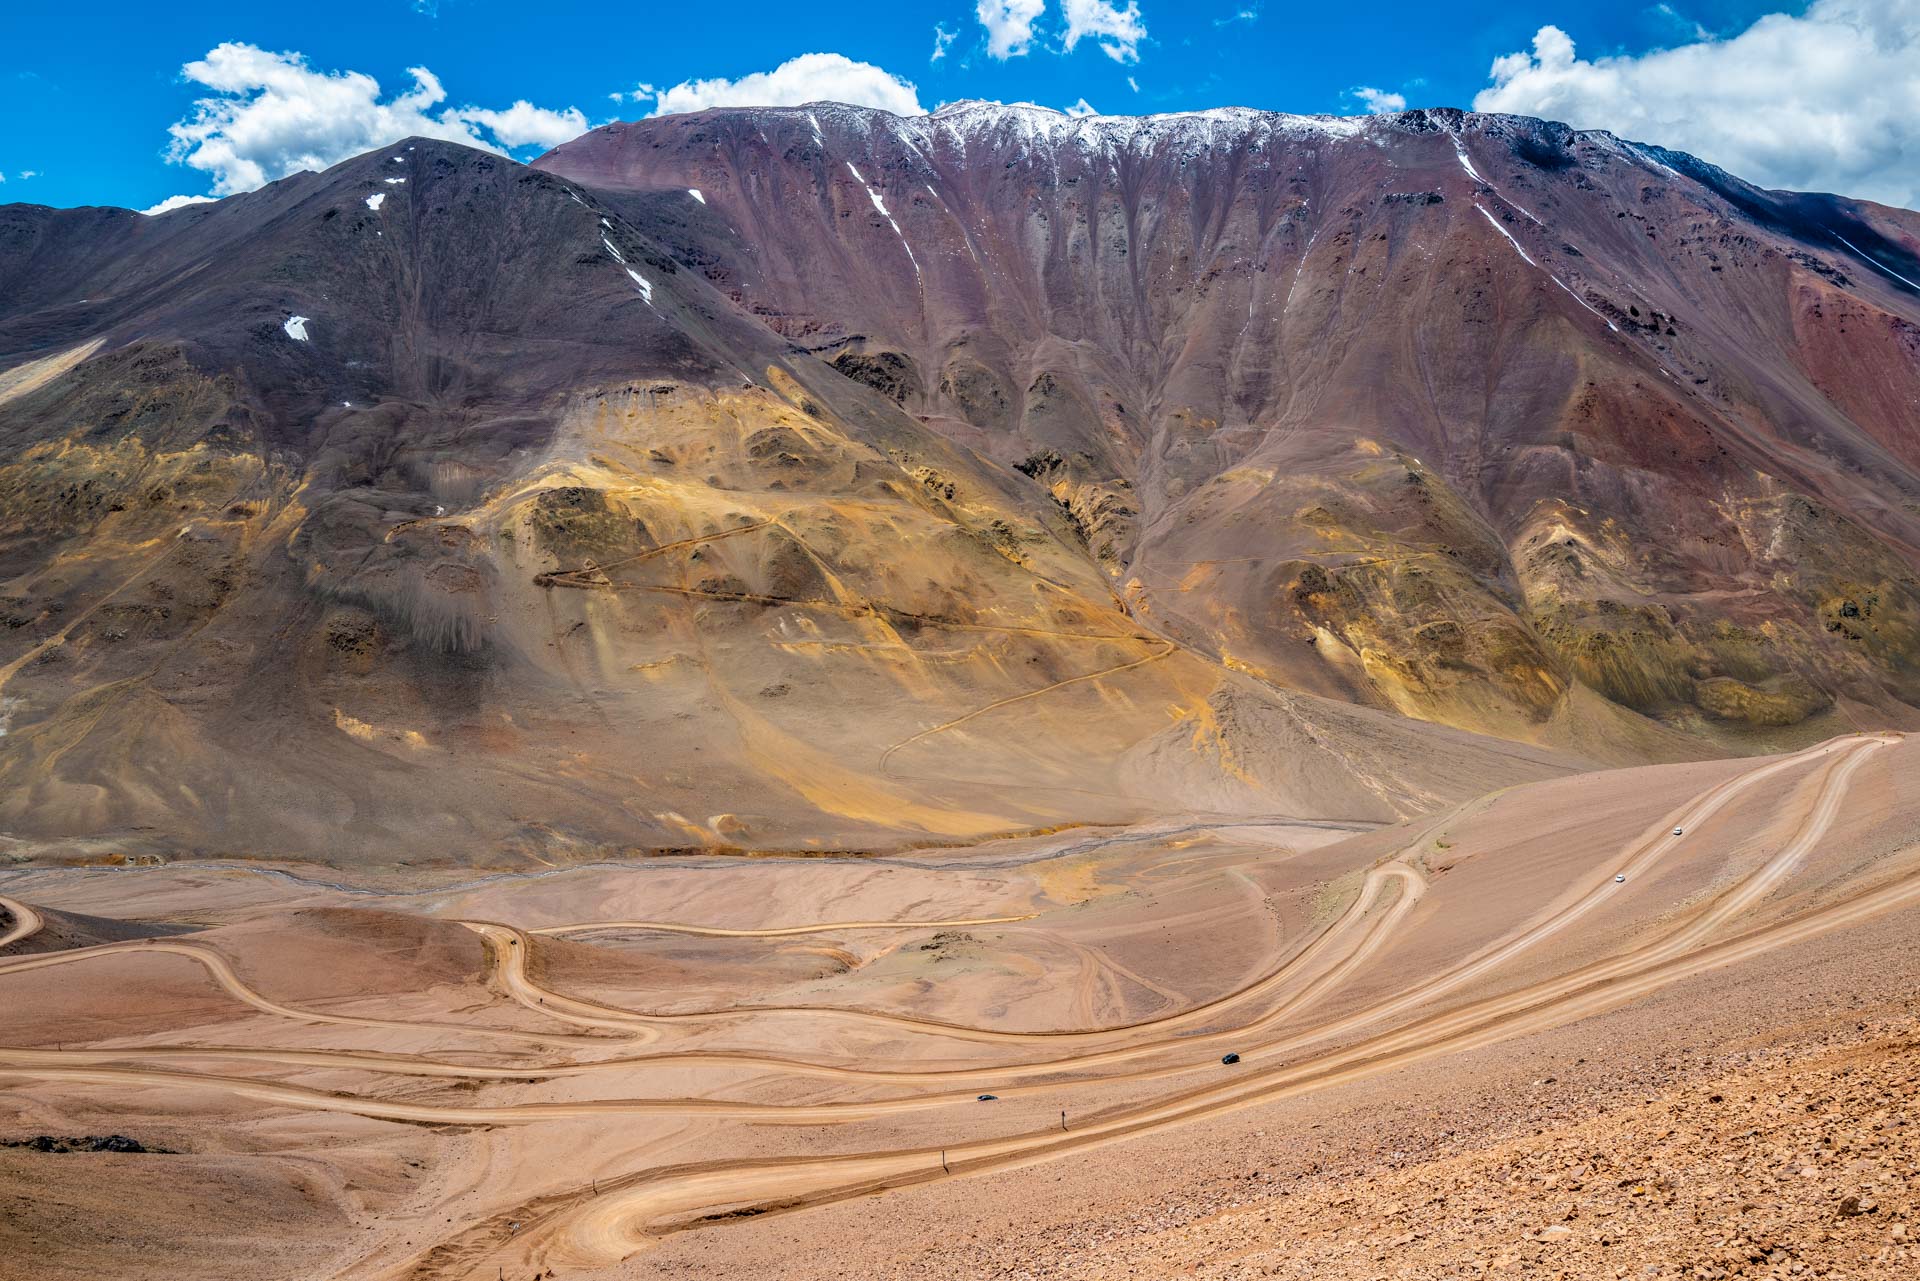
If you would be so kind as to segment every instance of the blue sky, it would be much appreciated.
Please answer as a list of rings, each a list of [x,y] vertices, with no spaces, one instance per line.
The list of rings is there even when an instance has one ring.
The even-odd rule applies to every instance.
[[[887,5],[829,7],[737,0],[700,4],[506,4],[490,0],[338,0],[326,5],[205,2],[181,6],[106,0],[94,8],[25,0],[0,51],[1,201],[149,206],[168,197],[222,194],[372,146],[420,112],[527,159],[575,125],[782,91],[933,108],[959,98],[1018,100],[1122,114],[1236,105],[1301,112],[1355,113],[1375,105],[1459,105],[1535,111],[1693,150],[1761,181],[1836,189],[1912,204],[1920,157],[1908,104],[1920,97],[1920,0],[1700,1],[1650,5],[1558,0],[1282,4],[1259,0],[910,0]],[[793,70],[772,81],[753,78],[810,52],[848,60]],[[169,125],[197,120],[169,162]],[[1755,140],[1754,117],[1778,111],[1779,127]],[[1884,93],[1861,56],[1885,58]],[[1807,68],[1792,63],[1809,45],[1819,57]],[[437,85],[417,83],[412,68],[427,67]],[[221,45],[252,47],[210,60]]]

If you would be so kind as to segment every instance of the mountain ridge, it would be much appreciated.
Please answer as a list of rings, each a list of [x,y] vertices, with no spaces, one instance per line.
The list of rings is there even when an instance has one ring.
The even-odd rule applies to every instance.
[[[1372,241],[1405,240],[1417,253],[1512,254],[1501,279],[1527,286],[1518,304],[1565,329],[1519,333],[1526,360],[1564,360],[1569,341],[1632,376],[1683,383],[1668,412],[1727,435],[1716,445],[1812,487],[1830,482],[1752,431],[1835,415],[1741,353],[1757,339],[1778,348],[1779,333],[1726,333],[1697,357],[1673,342],[1682,297],[1713,320],[1729,303],[1710,281],[1676,281],[1648,202],[1688,192],[1688,257],[1744,252],[1847,289],[1857,282],[1803,247],[1742,239],[1717,188],[1684,177],[1648,148],[1525,118],[1424,111],[1330,123],[1244,111],[1158,118],[1169,127],[1132,135],[1137,119],[1078,119],[1039,109],[970,106],[941,117],[903,118],[853,109],[769,109],[611,125],[555,150],[536,165],[664,206],[688,186],[704,193],[688,224],[687,260],[721,255],[696,232],[718,207],[731,236],[749,231],[748,252],[728,254],[716,283],[809,348],[848,342],[913,365],[887,377],[919,386],[908,399],[949,431],[1011,464],[1046,466],[1049,452],[1090,458],[1078,477],[1050,471],[1095,524],[1116,506],[1138,450],[1188,484],[1144,424],[1168,397],[1194,399],[1186,418],[1258,433],[1262,415],[1311,419],[1275,397],[1273,354],[1286,355],[1285,312],[1315,287],[1316,249],[1340,277],[1317,286],[1341,308],[1355,275],[1395,268],[1394,254],[1356,269],[1349,253],[1367,220]],[[1381,433],[1421,456],[1444,454],[1476,407],[1418,405],[1411,390],[1435,377],[1401,361],[1390,378],[1368,374],[1398,406],[1366,408]],[[1082,422],[1072,434],[982,431],[982,420],[1023,418],[1020,390],[1071,378]],[[1864,475],[1889,440],[1906,453],[1893,471],[1911,503],[1911,451],[1899,411],[1887,412],[1856,444]],[[1766,403],[1703,405],[1701,365],[1746,362],[1740,394]],[[1433,338],[1431,324],[1381,308],[1377,296],[1360,298],[1398,331]],[[780,211],[774,222],[733,201],[732,165],[753,189],[755,207]],[[1897,299],[1888,317],[1898,346],[1911,344],[1911,308]],[[1286,270],[1281,319],[1267,313],[1276,292],[1247,287]],[[1494,349],[1447,352],[1444,364],[1482,367]],[[1890,512],[1898,547],[1912,547],[1911,511]],[[1894,278],[1861,281],[1870,296],[1906,292]],[[887,210],[843,229],[862,197]],[[1843,509],[1862,501],[1858,476],[1844,481]],[[1401,417],[1410,410],[1433,420],[1411,438]],[[1468,509],[1485,512],[1499,494],[1463,494]],[[859,171],[828,162],[858,144]],[[1145,273],[1126,257],[1130,247],[1155,255]],[[835,246],[856,234],[862,251],[850,259]],[[1587,251],[1568,242],[1578,212]],[[1086,363],[1071,372],[1048,367],[1059,356]],[[1619,442],[1629,452],[1645,448],[1636,429]],[[1629,220],[1631,239],[1600,221]],[[790,188],[764,185],[791,169]],[[853,352],[864,377],[875,357]],[[1291,151],[1287,130],[1311,135]],[[1363,328],[1339,341],[1372,343]],[[1084,230],[1098,210],[1104,235]],[[622,177],[623,154],[643,158]],[[1026,204],[1030,217],[995,217]],[[1542,395],[1532,375],[1522,396]]]
[[[0,207],[0,774],[0,824],[18,857],[271,854],[340,860],[569,861],[647,850],[877,849],[1185,810],[1386,820],[1578,766],[1772,749],[1860,720],[1908,723],[1919,625],[1920,448],[1908,421],[1916,311],[1895,281],[1810,253],[1668,163],[1547,125],[1447,131],[1430,112],[1189,153],[1173,127],[1148,151],[1039,146],[1013,116],[968,135],[930,117],[903,142],[870,112],[836,106],[668,117],[591,132],[529,166],[455,145],[411,139],[250,194],[158,215]]]

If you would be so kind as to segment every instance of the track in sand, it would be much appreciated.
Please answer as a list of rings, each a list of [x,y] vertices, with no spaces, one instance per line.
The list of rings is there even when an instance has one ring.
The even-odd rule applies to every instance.
[[[1457,812],[1427,823],[1366,870],[1343,907],[1314,932],[1293,938],[1250,980],[1168,1012],[1076,1028],[1013,1029],[843,1005],[768,1002],[695,1010],[648,1011],[567,993],[534,962],[546,940],[609,930],[687,940],[687,946],[776,948],[785,939],[860,933],[905,938],[939,929],[994,926],[1041,939],[1070,923],[1060,911],[911,920],[856,919],[735,928],[626,918],[524,928],[486,919],[462,922],[487,940],[491,989],[568,1032],[328,1011],[272,998],[250,986],[215,947],[176,939],[118,943],[0,960],[0,983],[110,959],[185,958],[251,1010],[300,1023],[367,1032],[422,1032],[456,1044],[521,1045],[512,1062],[467,1063],[439,1054],[376,1048],[142,1043],[74,1049],[0,1048],[0,1078],[45,1088],[142,1087],[282,1108],[442,1126],[521,1127],[603,1118],[835,1128],[833,1155],[726,1153],[695,1161],[645,1158],[584,1188],[544,1192],[451,1225],[436,1243],[373,1248],[361,1262],[369,1276],[476,1275],[497,1267],[604,1267],[645,1248],[663,1233],[1046,1161],[1536,1032],[1631,1001],[1675,982],[1920,902],[1920,871],[1866,866],[1827,886],[1818,902],[1779,902],[1831,831],[1862,768],[1899,742],[1890,735],[1846,738],[1761,763],[1713,784],[1593,864],[1500,933],[1413,981],[1383,979],[1383,957],[1418,940],[1447,909],[1424,866],[1434,836]],[[1633,909],[1643,885],[1690,859],[1698,832],[1738,806],[1771,813],[1783,839],[1679,907],[1636,911],[1644,923],[1578,964],[1555,966],[1550,942],[1586,930],[1590,919]],[[235,1071],[363,1072],[373,1081],[416,1078],[517,1089],[575,1081],[596,1086],[593,1097],[461,1100],[322,1088]],[[752,1035],[802,1047],[819,1042],[811,1052],[772,1053],[710,1047],[711,1037]],[[1012,1129],[980,1128],[976,1091],[1007,1099]],[[31,935],[40,915],[9,897],[6,945]],[[924,1124],[927,1142],[861,1142],[869,1125],[878,1139]],[[603,1083],[665,1086],[653,1093],[601,1092]],[[1221,1080],[1219,1055],[1231,1049],[1244,1065]],[[1032,1122],[1069,1105],[1072,1127]],[[1341,1009],[1316,1019],[1312,1011],[1338,999]],[[696,1095],[687,1084],[717,1073]]]

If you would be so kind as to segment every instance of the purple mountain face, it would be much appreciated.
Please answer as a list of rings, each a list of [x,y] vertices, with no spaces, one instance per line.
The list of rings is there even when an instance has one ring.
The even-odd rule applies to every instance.
[[[0,832],[70,858],[276,852],[342,861],[571,859],[677,849],[870,849],[1187,811],[1381,820],[1576,766],[1776,749],[1859,724],[1908,725],[1920,692],[1920,215],[1827,196],[1763,192],[1687,156],[1533,120],[1429,111],[1352,121],[1229,110],[1135,120],[966,103],[918,119],[823,104],[678,116],[599,129],[527,165],[418,138],[247,195],[150,218],[120,210],[0,209]]]

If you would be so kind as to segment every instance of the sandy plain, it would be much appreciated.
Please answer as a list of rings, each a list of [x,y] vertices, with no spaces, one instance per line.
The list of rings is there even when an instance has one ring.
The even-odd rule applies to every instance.
[[[1667,1141],[1645,1119],[1725,1078],[1775,1080],[1790,1061],[1833,1081],[1836,1034],[1887,1083],[1868,1100],[1903,1124],[1912,1100],[1911,1024],[1920,908],[1920,747],[1883,733],[1837,738],[1790,755],[1591,772],[1508,788],[1406,823],[1262,821],[1208,815],[862,858],[684,858],[406,883],[357,884],[323,868],[229,863],[15,871],[0,886],[1,1039],[0,1256],[18,1277],[384,1277],[1462,1275],[1501,1266],[1590,1277],[1739,1253],[1656,1215],[1642,1224],[1646,1258],[1543,1218],[1564,1182],[1596,1182],[1591,1148],[1630,1155]],[[1874,1189],[1878,1235],[1820,1258],[1836,1274],[1897,1276],[1911,1257],[1892,1230],[1913,1189],[1899,1149]],[[1588,1168],[1465,1217],[1445,1191],[1544,1153]],[[1854,1189],[1781,1202],[1781,1224],[1863,1218],[1834,1208]],[[45,1151],[24,1143],[115,1134],[146,1152]],[[1774,1120],[1723,1129],[1799,1137]]]

